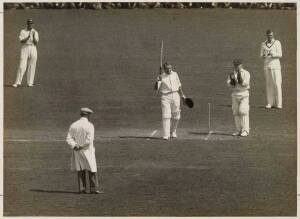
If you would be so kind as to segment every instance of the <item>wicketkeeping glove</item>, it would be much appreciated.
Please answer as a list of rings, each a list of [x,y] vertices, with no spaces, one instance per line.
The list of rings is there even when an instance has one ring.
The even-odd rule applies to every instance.
[[[237,81],[236,80],[233,74],[230,74],[230,83],[232,86],[236,86]]]
[[[190,108],[193,108],[194,106],[194,102],[192,98],[190,98],[182,97],[184,105],[185,105]]]

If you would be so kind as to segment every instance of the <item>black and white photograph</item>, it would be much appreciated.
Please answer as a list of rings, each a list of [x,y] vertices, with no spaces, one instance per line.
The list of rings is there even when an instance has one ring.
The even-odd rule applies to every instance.
[[[142,2],[78,1],[74,2],[32,1],[16,1],[4,0],[2,7],[3,25],[3,83],[3,175],[3,217],[237,217],[297,217],[297,1],[268,1],[186,2],[182,1]]]

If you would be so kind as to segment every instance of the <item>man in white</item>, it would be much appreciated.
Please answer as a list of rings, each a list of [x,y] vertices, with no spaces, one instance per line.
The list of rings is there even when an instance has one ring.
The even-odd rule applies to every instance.
[[[249,135],[249,100],[250,78],[250,73],[244,69],[243,70],[242,61],[239,59],[233,60],[234,70],[227,78],[227,83],[228,87],[232,89],[232,109],[236,127],[237,131],[231,135],[235,136],[241,135],[239,136],[245,137]]]
[[[282,108],[282,87],[281,89],[282,80],[280,59],[282,56],[282,49],[280,41],[274,39],[273,31],[267,30],[266,34],[268,39],[262,43],[261,46],[260,56],[264,59],[264,71],[266,83],[266,87],[267,103],[266,108],[269,109],[273,107],[280,109]]]
[[[177,128],[180,118],[180,97],[185,98],[181,87],[181,83],[177,73],[172,70],[172,66],[166,62],[163,67],[164,68],[164,72],[160,68],[160,74],[157,78],[155,85],[155,89],[159,91],[161,94],[162,119],[163,129],[163,139],[167,141],[170,137],[177,138]]]
[[[39,36],[37,31],[33,28],[33,20],[28,18],[27,23],[27,28],[20,31],[19,39],[22,45],[21,50],[19,67],[17,73],[16,82],[11,86],[16,87],[17,87],[21,85],[23,76],[27,68],[27,83],[28,87],[32,87],[34,84],[34,79],[36,66],[37,58],[37,50],[36,46],[37,46],[39,40]]]
[[[89,121],[90,115],[94,112],[88,108],[81,108],[80,112],[81,118],[75,122],[70,126],[66,141],[70,146],[72,150],[71,163],[71,171],[77,171],[78,175],[79,193],[86,193],[86,184],[87,186],[86,177],[86,172],[88,172],[89,176],[90,192],[96,194],[102,193],[98,190],[99,184],[98,186],[97,167],[95,153],[95,149],[93,144],[94,138],[94,128],[93,124]]]

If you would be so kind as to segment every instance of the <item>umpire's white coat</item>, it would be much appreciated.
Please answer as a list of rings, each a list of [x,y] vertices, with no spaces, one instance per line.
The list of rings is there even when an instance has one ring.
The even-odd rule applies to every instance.
[[[87,149],[83,149],[78,151],[72,150],[71,162],[71,170],[78,171],[84,170],[88,170],[92,172],[97,172],[97,167],[95,153],[95,149],[93,144],[94,136],[94,127],[92,123],[88,121],[88,119],[84,117],[81,117],[80,119],[73,123],[70,127],[67,137],[67,142],[71,147],[72,149],[77,145],[83,145],[88,144],[88,148]]]

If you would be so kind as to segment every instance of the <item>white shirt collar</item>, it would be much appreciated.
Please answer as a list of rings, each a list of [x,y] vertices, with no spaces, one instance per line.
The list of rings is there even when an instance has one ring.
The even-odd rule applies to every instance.
[[[89,120],[85,117],[82,117],[79,119],[84,120],[88,121]]]

